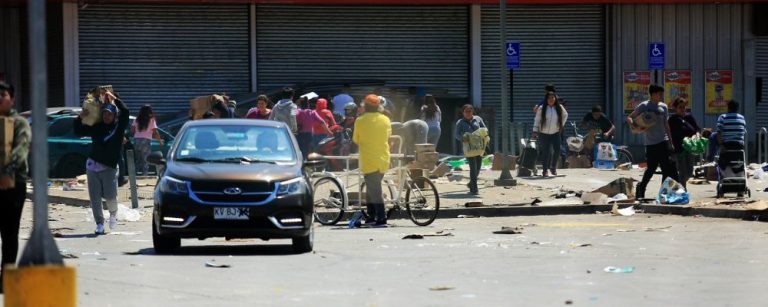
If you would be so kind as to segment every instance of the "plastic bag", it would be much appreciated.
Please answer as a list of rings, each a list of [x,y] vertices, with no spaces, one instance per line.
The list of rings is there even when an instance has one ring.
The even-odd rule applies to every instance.
[[[707,138],[703,138],[698,136],[692,137],[685,137],[683,140],[683,148],[686,152],[697,155],[705,153],[708,147],[709,140]]]
[[[664,204],[689,204],[689,194],[682,185],[670,177],[667,177],[664,181],[659,191],[657,198],[657,202]]]
[[[463,142],[463,151],[465,157],[474,157],[484,155],[485,149],[489,143],[490,139],[487,128],[480,128],[475,131],[471,133],[465,133],[463,137],[469,141],[467,142]]]
[[[602,142],[598,144],[596,151],[598,152],[596,153],[597,160],[610,161],[617,161],[617,152],[614,145],[608,142]]]

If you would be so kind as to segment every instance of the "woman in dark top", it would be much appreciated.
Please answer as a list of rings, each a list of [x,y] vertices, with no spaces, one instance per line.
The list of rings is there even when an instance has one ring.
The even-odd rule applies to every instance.
[[[688,102],[684,97],[676,97],[671,106],[675,113],[670,115],[668,121],[670,128],[672,141],[674,146],[673,155],[676,161],[680,183],[685,187],[689,178],[693,176],[693,170],[694,156],[684,150],[682,145],[684,137],[692,137],[699,134],[701,130],[691,113],[686,113]]]

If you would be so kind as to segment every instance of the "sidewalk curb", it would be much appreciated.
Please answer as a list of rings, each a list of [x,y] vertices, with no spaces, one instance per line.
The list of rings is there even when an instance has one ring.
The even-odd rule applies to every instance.
[[[438,219],[457,218],[461,215],[469,217],[500,217],[523,216],[562,215],[593,214],[597,212],[607,212],[612,209],[612,205],[573,205],[551,206],[534,206],[518,204],[513,204],[509,206],[493,206],[470,208],[443,208],[438,213]],[[686,216],[699,216],[713,218],[726,218],[748,220],[768,221],[768,210],[748,210],[736,208],[731,209],[715,208],[699,208],[688,206],[681,206],[646,204],[634,206],[645,213],[652,214],[666,214]],[[72,197],[56,196],[49,196],[49,203],[60,203],[71,206],[90,207],[90,201]],[[408,219],[407,211],[403,210],[391,217],[394,219]],[[32,192],[27,192],[27,198],[32,200]]]

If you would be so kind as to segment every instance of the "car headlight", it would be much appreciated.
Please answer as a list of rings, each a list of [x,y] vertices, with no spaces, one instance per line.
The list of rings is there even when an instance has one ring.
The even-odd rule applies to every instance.
[[[164,176],[161,180],[160,184],[160,188],[161,192],[181,194],[188,194],[187,182],[185,181],[166,176]]]
[[[299,177],[287,181],[279,182],[278,185],[277,195],[280,196],[295,194],[298,194],[302,192],[303,187],[306,183],[303,177]]]

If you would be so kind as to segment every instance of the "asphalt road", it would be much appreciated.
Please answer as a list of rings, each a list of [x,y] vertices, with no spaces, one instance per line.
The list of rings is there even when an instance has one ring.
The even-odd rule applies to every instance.
[[[118,230],[109,235],[93,238],[89,210],[55,204],[52,208],[51,226],[59,236],[57,243],[61,252],[78,258],[65,260],[77,269],[79,306],[471,306],[556,306],[565,304],[603,306],[764,306],[768,294],[765,290],[768,283],[768,223],[733,220],[639,214],[629,217],[594,215],[452,219],[438,220],[430,227],[416,227],[407,220],[393,220],[394,227],[383,229],[346,229],[342,227],[317,227],[315,253],[293,255],[288,241],[232,240],[183,240],[177,255],[155,256],[152,246],[149,220],[145,218],[138,222],[121,222]],[[32,209],[28,202],[23,219],[22,238],[28,237]],[[425,237],[421,239],[402,239],[406,234],[450,232],[452,236]],[[503,226],[522,226],[522,234],[492,234]],[[635,267],[632,273],[610,273],[603,271],[608,266]],[[226,268],[207,267],[206,262],[230,266]]]

